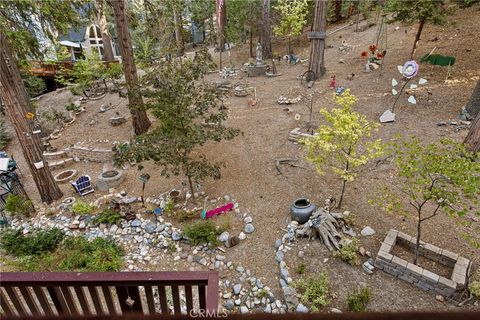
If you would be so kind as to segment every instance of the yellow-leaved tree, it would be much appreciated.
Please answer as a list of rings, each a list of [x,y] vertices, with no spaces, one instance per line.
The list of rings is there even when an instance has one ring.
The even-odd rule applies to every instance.
[[[355,96],[351,94],[349,90],[347,90],[340,95],[334,95],[334,101],[340,108],[333,108],[330,112],[325,109],[321,109],[320,114],[326,119],[326,124],[320,125],[315,136],[301,140],[304,146],[306,153],[306,159],[314,165],[318,174],[323,175],[327,169],[330,170],[341,178],[342,182],[342,188],[337,207],[341,207],[345,191],[346,183],[354,180],[357,175],[357,169],[373,159],[377,158],[383,154],[381,139],[373,140],[369,139],[378,126],[377,124],[368,120],[365,115],[352,111],[356,101]]]

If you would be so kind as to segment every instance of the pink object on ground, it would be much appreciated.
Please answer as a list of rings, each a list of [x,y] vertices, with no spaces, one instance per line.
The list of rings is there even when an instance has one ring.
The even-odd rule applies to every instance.
[[[233,209],[234,208],[234,204],[233,203],[229,203],[223,206],[219,207],[218,207],[212,210],[208,211],[204,214],[204,212],[202,212],[202,218],[205,219],[215,216],[220,214],[225,213]]]

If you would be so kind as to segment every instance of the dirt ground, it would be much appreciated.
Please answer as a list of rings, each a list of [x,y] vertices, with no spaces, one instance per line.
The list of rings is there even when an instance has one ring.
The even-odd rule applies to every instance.
[[[229,79],[232,83],[245,82],[257,88],[258,104],[254,107],[248,107],[246,98],[231,96],[225,101],[229,117],[227,124],[241,129],[243,134],[232,141],[209,145],[203,149],[209,158],[225,162],[221,180],[203,182],[203,189],[213,197],[229,194],[251,213],[256,230],[250,239],[227,252],[229,258],[252,270],[270,287],[280,293],[278,267],[274,257],[274,241],[283,235],[292,201],[304,195],[320,206],[326,198],[339,195],[340,183],[333,175],[318,176],[313,167],[303,160],[301,147],[286,140],[290,131],[297,127],[306,127],[308,117],[306,100],[290,106],[294,112],[289,115],[275,102],[279,96],[291,90],[306,93],[315,92],[313,124],[320,124],[319,108],[333,108],[332,91],[328,86],[332,75],[336,75],[338,85],[348,88],[358,99],[355,109],[376,122],[383,112],[392,105],[394,99],[390,93],[392,76],[400,81],[397,65],[402,65],[408,59],[417,26],[388,25],[388,50],[384,67],[370,73],[363,73],[364,60],[359,55],[374,41],[377,27],[356,33],[349,27],[327,38],[326,62],[327,74],[309,90],[300,86],[299,76],[308,69],[308,63],[291,66],[281,62],[276,65],[281,76],[274,78],[243,78],[243,74]],[[408,95],[404,93],[396,107],[397,122],[382,125],[375,137],[388,141],[396,134],[417,136],[427,143],[447,137],[460,141],[465,137],[467,130],[455,130],[455,125],[437,126],[440,121],[456,121],[461,107],[466,104],[480,73],[480,7],[476,6],[467,10],[460,10],[450,19],[451,27],[425,26],[417,54],[417,58],[436,47],[436,53],[456,56],[457,60],[450,79],[445,81],[447,70],[441,67],[421,64],[418,77],[427,79],[428,83],[415,91],[417,105],[407,104]],[[363,283],[372,288],[372,301],[368,308],[375,311],[438,310],[459,310],[459,308],[436,300],[434,296],[380,271],[371,276],[365,274],[360,267],[352,267],[335,258],[316,240],[307,245],[307,240],[298,240],[301,244],[286,255],[287,264],[294,270],[299,263],[306,263],[306,276],[313,276],[322,271],[328,271],[333,296],[331,306],[344,309],[344,300],[349,291]],[[368,250],[375,253],[387,231],[393,228],[415,235],[415,222],[413,218],[389,215],[369,204],[368,199],[381,181],[392,182],[394,167],[390,164],[367,166],[354,182],[347,186],[343,209],[351,211],[355,218],[354,230],[358,233],[365,226],[370,226],[377,232],[372,237],[360,237],[361,244]],[[60,138],[52,141],[52,145],[60,149],[82,141],[87,145],[111,145],[111,141],[127,141],[132,133],[130,121],[113,129],[108,123],[108,118],[117,112],[128,116],[125,100],[109,94],[105,99],[84,103],[86,109]],[[480,241],[478,217],[465,216],[466,224],[443,215],[424,223],[423,240],[462,255],[472,260],[475,266],[480,262],[480,251],[469,244],[464,237]],[[180,185],[181,177],[168,179],[160,177],[154,165],[147,163],[144,170],[153,176],[146,189],[146,195],[157,195]],[[23,173],[22,180],[29,194],[38,201],[34,184],[22,157],[19,145],[13,141],[7,150],[17,158]],[[38,102],[39,108],[51,107],[62,108],[72,97],[68,89],[44,95]],[[138,169],[132,168],[126,171],[127,179],[118,189],[125,189],[131,194],[140,194],[141,186]],[[102,172],[103,164],[80,162],[70,166],[83,174],[89,174],[94,178]],[[297,158],[306,169],[283,166],[283,175],[277,175],[274,163],[276,158]],[[181,261],[174,264],[166,258],[144,268],[149,270],[188,269]],[[237,69],[246,61],[248,49],[247,45],[233,49],[232,60]],[[294,42],[295,53],[302,58],[308,58],[309,47],[306,41]],[[110,101],[116,108],[102,114],[98,113],[100,106]],[[296,251],[305,246],[306,257],[301,261],[296,257]],[[338,51],[343,40],[353,47],[345,52]],[[66,197],[74,194],[70,186],[62,185]],[[207,80],[221,80],[217,73],[208,75]],[[285,49],[284,44],[274,47],[280,55]],[[480,310],[478,305],[470,305],[463,308]],[[95,125],[88,125],[95,116],[99,122]],[[296,112],[302,116],[299,122],[293,118]],[[354,80],[346,80],[351,73],[355,73]],[[86,199],[95,199],[97,192]]]

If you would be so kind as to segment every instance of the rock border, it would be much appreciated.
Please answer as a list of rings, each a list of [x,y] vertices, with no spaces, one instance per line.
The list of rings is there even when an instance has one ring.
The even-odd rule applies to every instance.
[[[391,228],[388,232],[378,252],[375,262],[376,267],[396,277],[412,284],[425,291],[432,292],[451,298],[457,293],[465,289],[468,284],[468,280],[471,274],[472,265],[471,261],[457,254],[422,241],[420,244],[419,255],[454,269],[450,279],[438,275],[426,269],[422,268],[396,256],[392,255],[392,250],[395,244],[402,244],[413,250],[417,239]]]
[[[59,183],[64,183],[70,180],[77,175],[77,170],[71,169],[67,169],[69,170],[64,170],[60,172],[54,176],[54,180]],[[64,178],[60,178],[58,177],[64,174],[68,172],[70,172],[72,173],[68,176]]]

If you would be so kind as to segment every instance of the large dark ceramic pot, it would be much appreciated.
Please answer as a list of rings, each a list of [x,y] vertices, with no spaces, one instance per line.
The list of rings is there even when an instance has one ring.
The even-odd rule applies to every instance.
[[[292,220],[296,221],[300,224],[303,224],[307,222],[312,214],[315,210],[316,208],[315,204],[311,203],[308,199],[304,198],[300,198],[296,200],[292,204],[291,208],[291,212]]]

